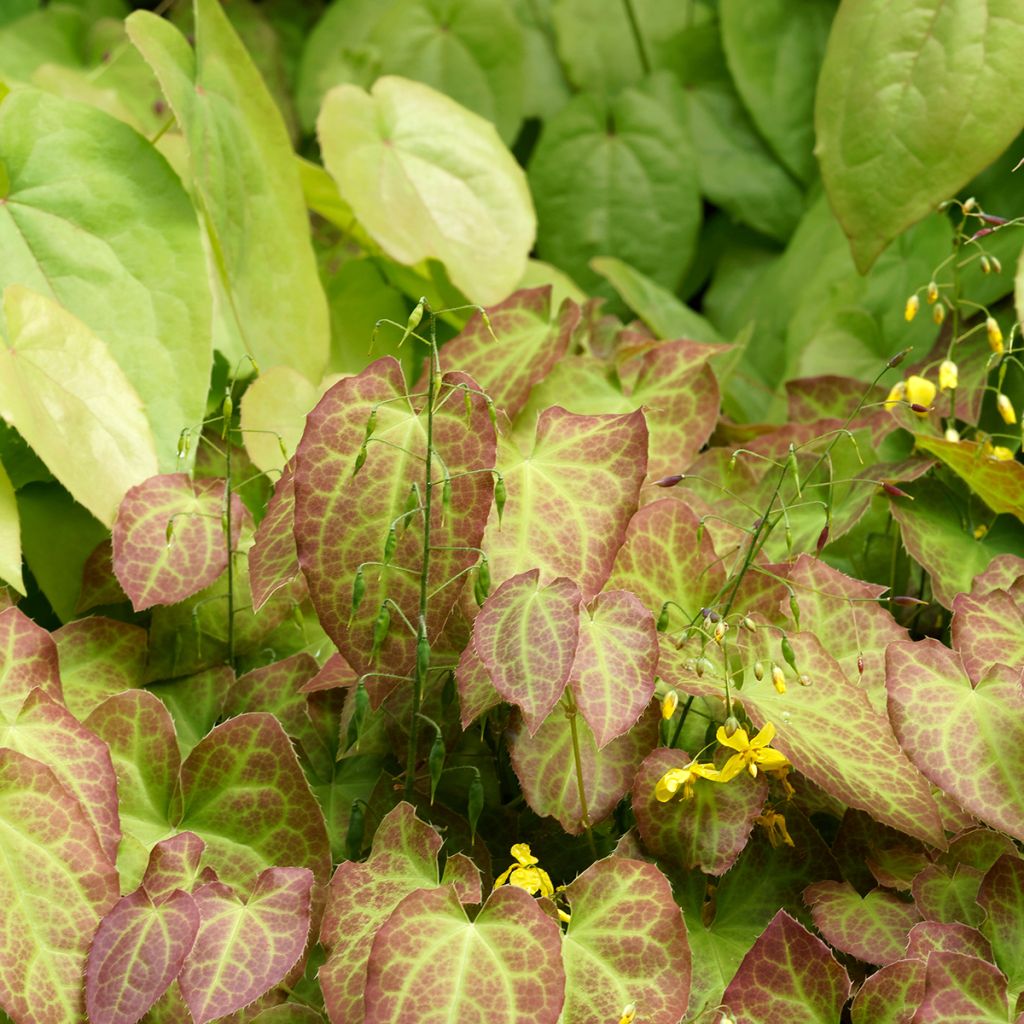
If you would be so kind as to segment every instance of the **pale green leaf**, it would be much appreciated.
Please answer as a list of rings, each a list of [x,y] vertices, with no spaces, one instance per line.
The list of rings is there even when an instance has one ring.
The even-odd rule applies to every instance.
[[[0,579],[13,586],[21,593],[25,593],[21,564],[21,547],[18,510],[13,487],[5,470],[0,464]]]

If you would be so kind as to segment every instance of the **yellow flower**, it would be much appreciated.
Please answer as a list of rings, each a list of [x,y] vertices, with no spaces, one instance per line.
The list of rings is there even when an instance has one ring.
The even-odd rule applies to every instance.
[[[679,698],[676,691],[672,688],[666,695],[662,701],[661,706],[661,713],[664,720],[670,720],[673,716],[677,707]]]
[[[884,405],[886,409],[892,409],[902,402],[906,394],[906,386],[905,382],[901,380],[892,387],[885,401]]]
[[[1006,424],[1014,424],[1017,418],[1014,408],[1010,399],[1004,393],[999,393],[997,397],[997,410]]]
[[[547,872],[537,866],[539,862],[532,854],[528,844],[521,843],[513,845],[510,851],[516,862],[507,869],[494,881],[495,890],[507,881],[511,885],[522,889],[533,895],[538,893],[549,898],[554,895],[555,889]]]
[[[630,1003],[625,1006],[620,1017],[618,1024],[633,1024],[636,1018],[636,1007],[635,1003]]]
[[[795,844],[788,832],[784,816],[770,808],[755,819],[755,823],[765,829],[770,843],[774,848],[784,844],[794,848]]]
[[[958,368],[956,363],[947,359],[940,364],[939,371],[939,385],[940,391],[955,390],[958,386]]]
[[[684,767],[671,769],[664,774],[655,786],[655,797],[660,802],[667,802],[673,798],[682,787],[683,799],[689,799],[693,797],[693,786],[698,778],[705,778],[714,781],[720,781],[720,772],[710,763],[700,764],[696,760]]]
[[[1015,456],[1013,451],[1009,448],[1004,446],[993,446],[990,442],[986,442],[983,448],[984,454],[997,461],[1013,461]]]
[[[997,322],[993,317],[989,316],[986,320],[986,328],[989,344],[993,352],[1001,355],[1004,351],[1003,337],[999,326]]]
[[[933,322],[937,325],[941,326],[945,319],[946,313],[945,305],[941,303],[934,306],[932,316]]]
[[[763,728],[750,740],[745,729],[739,729],[730,737],[721,726],[717,732],[717,739],[720,744],[736,751],[721,770],[719,781],[727,782],[744,770],[748,770],[752,777],[756,777],[759,767],[768,771],[781,769],[790,765],[786,757],[769,746],[777,731],[771,722],[766,722]]]
[[[907,299],[904,312],[905,320],[908,322],[913,320],[917,313],[920,307],[920,301],[917,295],[913,294]]]
[[[922,416],[926,414],[927,409],[931,406],[936,394],[936,387],[934,383],[922,377],[914,375],[908,378],[906,382],[906,398],[909,403],[923,407],[925,412],[919,412],[915,411],[917,415]]]
[[[937,283],[934,280],[929,282],[927,289],[927,300],[929,304],[933,304],[939,299],[939,291]]]
[[[960,434],[955,428],[950,427],[945,430],[944,436],[947,441],[953,443],[958,443],[960,440]]]
[[[780,695],[786,692],[786,685],[784,673],[780,666],[773,664],[771,670],[772,682],[775,689]]]

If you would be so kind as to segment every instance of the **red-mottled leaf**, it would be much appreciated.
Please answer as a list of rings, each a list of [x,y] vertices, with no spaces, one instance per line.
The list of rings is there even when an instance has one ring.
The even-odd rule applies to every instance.
[[[490,1024],[556,1024],[564,1001],[565,975],[561,960],[561,934],[558,924],[541,909],[535,899],[521,889],[506,885],[491,895],[474,921],[470,922],[453,888],[447,887],[411,893],[401,902],[375,936],[367,969],[366,1024],[428,1024],[443,1016],[452,1021],[486,1021]]]
[[[78,802],[44,764],[11,750],[0,750],[0,819],[3,823],[3,854],[0,865],[0,1006],[20,1024],[53,1024],[83,1019],[85,1007],[82,979],[90,942],[101,918],[118,899],[118,880],[114,865],[100,845],[94,829]]]
[[[886,394],[885,389],[877,385],[869,389],[862,381],[853,378],[833,375],[823,375],[786,381],[785,386],[788,409],[788,421],[793,422],[812,422],[825,419],[838,420],[840,425],[845,423],[849,417],[861,410],[855,423],[887,419],[887,415],[879,406]]]
[[[551,285],[517,291],[499,305],[488,308],[491,331],[479,313],[474,314],[460,334],[442,347],[439,354],[442,370],[459,370],[472,376],[487,392],[497,407],[513,419],[525,403],[532,387],[544,377],[565,353],[572,333],[580,317],[579,307],[571,301],[565,301],[554,320],[551,315]]]
[[[91,1024],[135,1024],[160,997],[179,973],[195,939],[199,926],[199,912],[193,899],[188,893],[177,890],[156,903],[145,890],[139,889],[119,901],[103,918],[91,945],[85,977],[86,1005]]]
[[[577,581],[587,602],[599,592],[608,577],[631,515],[635,512],[640,486],[646,473],[648,433],[642,411],[622,415],[580,416],[555,406],[540,413],[532,451],[522,452],[511,441],[502,440],[498,467],[506,481],[507,501],[500,525],[495,509],[491,514],[483,544],[491,561],[491,573],[496,583],[539,566],[543,583],[563,575]]]
[[[1005,590],[1018,601],[1024,596],[1024,559],[1014,554],[1005,553],[995,557],[984,572],[975,577],[971,590],[974,596],[980,597],[996,589]]]
[[[961,831],[950,841],[948,849],[936,857],[936,863],[950,870],[958,866],[963,865],[976,869],[984,875],[1003,854],[1016,854],[1017,848],[1012,839],[1001,832],[983,827],[977,827],[972,823],[971,827]]]
[[[718,596],[725,582],[725,571],[706,533],[699,535],[699,521],[695,512],[680,499],[665,498],[641,507],[630,521],[622,548],[618,552],[606,587],[627,589],[637,595],[655,615],[660,615],[663,604],[670,600],[668,632],[681,629],[696,618],[700,608],[710,605]]]
[[[512,763],[528,804],[537,814],[554,816],[566,831],[574,835],[584,832],[583,812],[578,789],[570,721],[561,707],[556,707],[534,735],[530,735],[520,717],[513,721],[508,733]],[[599,750],[592,732],[579,714],[575,719],[587,806],[591,824],[596,824],[611,813],[621,796],[628,790],[643,759],[656,743],[660,718],[657,708],[652,706],[631,730]]]
[[[293,466],[290,462],[284,468],[262,519],[255,532],[253,544],[248,553],[249,572],[254,611],[258,611],[275,592],[295,579],[301,572],[297,554],[294,530],[295,497]]]
[[[447,858],[441,880],[441,884],[450,884],[454,886],[461,903],[474,905],[482,902],[483,896],[481,872],[471,858],[460,852]]]
[[[826,881],[808,886],[803,898],[811,910],[815,925],[825,938],[836,948],[865,962],[881,966],[904,957],[910,929],[922,919],[914,904],[902,901],[896,894],[880,889],[875,889],[862,898],[849,883]]]
[[[996,962],[1007,978],[1011,992],[1019,993],[1024,989],[1024,861],[1013,855],[1002,855],[983,878],[976,900],[987,915],[981,929],[991,942]]]
[[[286,733],[271,714],[247,713],[218,726],[196,745],[181,768],[181,782],[184,811],[177,828],[196,832],[207,842],[206,861],[227,884],[247,884],[255,874],[271,864],[309,868],[318,881],[326,881],[330,868],[330,851],[323,814],[311,790]]]
[[[926,777],[953,797],[966,810],[996,828],[1024,841],[1024,696],[1020,672],[999,668],[973,687],[957,655],[934,639],[915,642],[897,642],[889,646],[886,658],[890,716],[903,750]]]
[[[10,720],[16,717],[31,689],[38,687],[54,700],[59,702],[63,701],[57,648],[49,633],[38,626],[16,607],[9,607],[0,612],[0,715]]]
[[[540,569],[534,569],[508,579],[488,598],[474,622],[472,643],[494,686],[503,699],[520,707],[531,734],[535,734],[561,696],[570,677],[580,631],[580,591],[572,580],[560,577],[544,587],[540,585]]]
[[[898,960],[884,967],[866,979],[857,994],[851,1006],[852,1024],[911,1024],[914,1013],[924,995],[925,977],[925,964],[918,959],[908,958]]]
[[[600,749],[633,726],[649,703],[654,693],[659,646],[654,617],[635,595],[625,590],[605,590],[590,605],[579,609],[579,639],[568,684],[577,706],[589,724]]]
[[[142,685],[147,648],[147,633],[140,627],[103,617],[94,616],[69,622],[54,633],[53,638],[57,646],[64,700],[68,708],[76,717],[83,719],[102,701],[116,693]]]
[[[391,524],[405,513],[414,483],[423,499],[426,413],[407,396],[400,363],[388,356],[372,364],[359,376],[342,380],[327,392],[307,419],[307,428],[295,456],[295,533],[299,560],[323,628],[356,671],[406,672],[413,666],[415,640],[397,613],[377,656],[373,655],[373,628],[385,597],[396,603],[410,621],[417,619],[422,541],[421,513],[402,518],[390,567],[380,567]],[[449,582],[475,563],[492,497],[492,474],[482,471],[494,466],[495,436],[482,396],[470,394],[471,411],[467,418],[462,385],[475,390],[477,384],[463,374],[448,374],[443,379],[434,410],[432,478],[436,486],[431,519],[430,602],[427,626],[431,640],[438,635],[467,577]],[[359,567],[369,561],[364,573],[365,592],[357,612],[352,612],[353,584]],[[372,411],[377,412],[363,467],[352,475]],[[451,503],[446,511],[440,499],[445,469],[451,478]]]
[[[781,909],[747,954],[722,998],[735,1016],[746,1024],[778,1024],[782,1021],[799,1020],[808,1024],[836,1024],[850,990],[849,978],[827,946]]]
[[[344,659],[340,654],[335,653],[330,656],[314,677],[300,687],[302,692],[309,693],[338,688],[348,688],[356,685],[358,677],[354,670]]]
[[[865,863],[874,878],[880,885],[902,891],[909,891],[914,877],[925,867],[928,861],[922,845],[912,846],[907,844],[869,852],[865,858]]]
[[[460,718],[464,731],[481,714],[500,703],[502,699],[501,695],[495,688],[485,665],[477,653],[472,638],[462,652],[455,672],[460,701]]]
[[[175,890],[191,891],[199,876],[199,865],[206,843],[193,832],[181,832],[156,844],[151,851],[142,886],[153,900],[159,900]]]
[[[953,952],[931,952],[927,959],[923,997],[912,1019],[913,1024],[1006,1024],[1010,1017],[1006,980],[997,967],[975,957]]]
[[[289,1002],[267,1008],[251,1018],[251,1024],[324,1024],[322,1015],[310,1007],[294,1002]]]
[[[269,867],[258,876],[250,892],[243,899],[221,882],[212,882],[197,889],[193,896],[201,919],[194,945],[180,976],[180,987],[195,1024],[202,1024],[245,1006],[285,978],[305,950],[310,924],[313,875],[309,870],[293,867]]]
[[[67,791],[81,803],[83,811],[95,830],[101,847],[112,862],[116,859],[121,833],[118,816],[117,782],[110,752],[101,738],[81,723],[61,704],[56,702],[40,689],[35,689],[29,696],[3,740],[5,746],[47,765]]]
[[[952,645],[960,654],[965,668],[972,682],[976,683],[996,665],[1024,666],[1024,605],[1001,589],[992,589],[980,597],[970,594],[958,594],[952,604],[953,616],[951,626]]]
[[[676,1024],[685,1012],[690,990],[690,952],[683,918],[667,879],[654,865],[616,856],[595,863],[565,889],[572,915],[562,954],[566,976],[565,1024],[588,1024],[592,1021],[614,1020],[615,1011],[633,1002],[651,1024]]]
[[[981,443],[970,441],[953,442],[923,434],[914,434],[916,446],[939,458],[967,483],[972,491],[996,513],[1008,513],[1024,521],[1024,465],[1014,460],[1002,461],[985,454]]]
[[[984,915],[975,900],[984,873],[965,865],[958,865],[954,870],[946,870],[938,865],[932,864],[923,869],[915,878],[912,885],[912,892],[915,903],[924,918],[945,923],[960,922],[973,926],[980,925]]]
[[[365,863],[350,861],[340,864],[331,881],[319,940],[328,953],[328,959],[318,972],[330,1020],[336,1024],[355,1024],[362,1020],[366,969],[373,937],[403,899],[415,890],[436,888],[438,884],[437,856],[443,842],[433,828],[417,818],[412,805],[402,802],[383,818],[375,834],[371,856]]]
[[[173,604],[191,596],[214,582],[227,566],[227,549],[222,517],[225,507],[225,486],[223,480],[205,479],[191,480],[185,473],[157,475],[128,490],[119,508],[112,532],[113,566],[118,580],[138,612],[158,604]],[[232,546],[237,545],[241,530],[242,504],[237,495],[232,495]]]
[[[101,605],[118,604],[128,600],[114,573],[112,561],[112,541],[108,538],[99,543],[88,556],[83,567],[81,588],[75,609],[76,613],[81,613]]]
[[[986,960],[992,960],[992,949],[990,944],[978,930],[959,922],[943,922],[927,920],[915,925],[909,933],[905,957],[926,961],[929,954],[934,951],[947,951],[963,953],[979,957]]]
[[[633,782],[632,803],[641,837],[646,848],[656,856],[687,870],[698,867],[707,874],[722,875],[731,867],[744,848],[767,796],[768,787],[763,775],[754,780],[746,773],[725,785],[701,778],[695,782],[692,799],[677,798],[663,804],[654,795],[655,784],[669,769],[683,767],[693,759],[685,750],[659,748],[646,757]]]

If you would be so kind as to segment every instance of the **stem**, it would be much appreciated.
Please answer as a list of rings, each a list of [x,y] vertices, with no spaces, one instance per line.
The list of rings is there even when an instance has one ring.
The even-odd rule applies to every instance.
[[[225,513],[227,560],[227,662],[233,671],[235,665],[234,636],[234,579],[232,533],[233,529],[232,522],[232,464],[230,435],[226,442],[226,484],[225,489],[226,509]]]
[[[640,64],[645,75],[650,75],[651,67],[644,43],[632,0],[623,0],[623,4],[635,43]]]
[[[581,820],[584,827],[592,857],[597,860],[597,852],[590,819],[584,784],[582,764],[576,719],[577,715],[577,708],[570,692],[566,692],[565,712],[569,720],[574,760],[578,793],[580,801],[582,816]]]

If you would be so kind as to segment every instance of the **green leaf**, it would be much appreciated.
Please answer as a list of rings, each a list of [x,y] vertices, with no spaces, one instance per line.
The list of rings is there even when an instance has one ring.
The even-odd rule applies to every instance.
[[[563,941],[562,957],[566,975],[566,1002],[563,1014],[564,1024],[574,1024],[614,1018],[616,1010],[633,1002],[651,1024],[676,1024],[687,1007],[690,985],[690,951],[681,912],[673,899],[669,882],[655,865],[616,856],[596,862],[566,888],[572,918]]]
[[[135,438],[117,460],[143,458],[148,442],[145,431],[133,426],[139,413],[124,379],[140,398],[154,438],[159,468],[168,471],[177,464],[176,441],[182,429],[195,426],[202,419],[210,369],[210,297],[204,279],[201,244],[195,214],[177,176],[151,145],[128,126],[90,107],[27,89],[10,94],[0,106],[0,157],[10,177],[10,191],[0,209],[0,246],[5,254],[0,285],[20,284],[68,311],[63,317],[52,304],[46,314],[58,336],[71,328],[67,314],[80,320],[96,338],[77,328],[66,342],[66,359],[73,358],[83,385],[102,371],[93,384],[121,402],[92,408],[95,417]],[[102,454],[83,460],[80,441],[75,458],[100,481],[115,474]],[[42,300],[22,294],[15,308],[34,318],[43,316]],[[65,369],[58,378],[70,383],[77,378]],[[112,356],[122,373],[105,370]],[[98,364],[103,344],[110,355]],[[97,436],[94,424],[87,435],[91,442]],[[29,336],[42,327],[28,326]]]
[[[447,887],[410,893],[398,906],[375,936],[367,970],[365,1024],[392,1024],[396,1021],[423,1024],[435,1018],[440,1005],[452,1020],[483,1015],[494,1024],[514,1024],[527,1019],[536,1024],[556,1024],[564,999],[565,973],[561,963],[561,934],[558,926],[524,890],[505,885],[491,895],[473,922],[469,921],[454,888]]]
[[[182,35],[169,23],[148,12],[136,11],[126,21],[129,37],[155,72],[185,138],[197,204],[208,242],[211,275],[238,353],[249,352],[264,368],[284,364],[318,382],[326,365],[329,337],[327,306],[317,273],[297,166],[284,122],[259,73],[216,0],[195,0],[196,47],[194,53]]]
[[[583,92],[546,123],[529,165],[530,184],[536,201],[539,220],[537,244],[540,257],[556,265],[587,289],[600,280],[588,263],[595,256],[617,256],[667,289],[676,289],[691,261],[702,214],[689,137],[655,88],[628,88],[610,101]]]
[[[14,587],[21,594],[25,595],[25,586],[22,575],[22,556],[18,509],[15,493],[7,473],[0,463],[0,580]]]
[[[1015,460],[1002,461],[985,454],[983,445],[970,441],[952,442],[922,434],[915,434],[916,446],[938,457],[969,485],[972,491],[995,513],[1008,513],[1024,521],[1024,465]]]
[[[118,878],[113,864],[101,848],[95,832],[80,804],[44,765],[11,749],[0,750],[0,818],[4,823],[4,856],[0,873],[0,897],[6,910],[0,918],[0,955],[5,966],[0,974],[0,1003],[17,1021],[32,1024],[83,1019],[85,1011],[83,978],[89,946],[100,920],[118,899]]]
[[[913,880],[912,893],[916,905],[922,916],[929,920],[945,923],[962,922],[975,927],[981,924],[984,915],[976,900],[983,872],[968,865],[958,865],[951,870],[932,863],[923,868]]]
[[[1007,978],[1011,993],[1018,994],[1024,989],[1024,862],[1016,855],[1004,854],[989,870],[982,882],[977,897],[977,902],[985,912],[985,920],[981,927],[991,941],[996,962]]]
[[[908,1021],[907,1012],[911,1013],[919,1005],[924,994],[925,971],[923,961],[911,958],[895,961],[868,977],[858,991],[851,1007],[851,1017],[853,1024],[904,1024]]]
[[[1017,57],[1024,43],[1024,14],[1013,0],[994,0],[981,6],[969,0],[846,0],[836,15],[822,67],[815,110],[816,149],[830,201],[850,242],[857,268],[865,273],[889,241],[958,190],[999,155],[1024,127],[1024,116],[1007,98],[1024,89],[1024,71]]]
[[[536,222],[525,176],[499,138],[492,125],[444,95],[424,85],[389,75],[376,81],[368,94],[354,85],[340,85],[326,96],[318,121],[318,134],[326,166],[362,225],[385,253],[406,266],[432,257],[442,261],[452,282],[473,302],[488,304],[499,302],[512,292],[523,274],[534,239]]]

